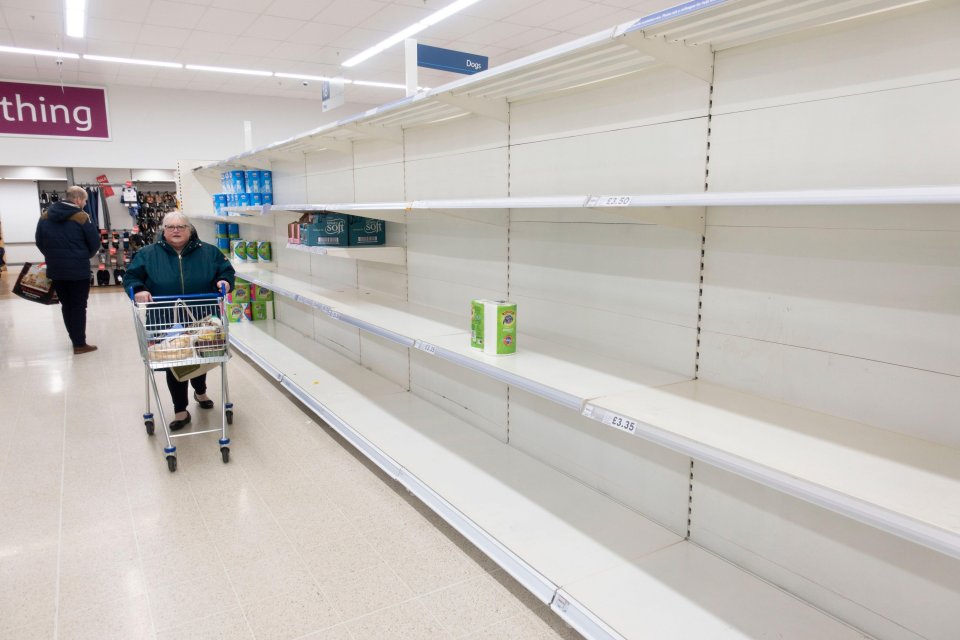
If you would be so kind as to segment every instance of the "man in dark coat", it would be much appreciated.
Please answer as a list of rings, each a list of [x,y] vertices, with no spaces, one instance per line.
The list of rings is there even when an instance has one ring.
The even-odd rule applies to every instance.
[[[90,288],[90,259],[100,250],[99,230],[93,225],[89,216],[83,209],[87,199],[86,191],[82,187],[72,186],[67,189],[66,199],[51,204],[38,223],[35,236],[37,246],[43,254],[47,265],[47,275],[52,281],[61,306],[64,323],[73,345],[74,355],[95,351],[98,347],[86,343],[86,311]]]

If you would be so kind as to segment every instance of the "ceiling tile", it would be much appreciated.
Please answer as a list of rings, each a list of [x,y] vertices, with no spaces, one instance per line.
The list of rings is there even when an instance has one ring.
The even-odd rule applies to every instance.
[[[287,37],[290,42],[320,45],[328,45],[350,31],[350,28],[342,25],[325,24],[314,22],[308,22]]]
[[[422,40],[430,39],[441,40],[457,40],[479,30],[489,26],[493,22],[490,20],[461,14],[457,14],[442,22],[418,34],[418,38]]]
[[[34,11],[59,13],[63,11],[64,4],[63,0],[3,0],[2,5],[4,7]]]
[[[578,26],[570,27],[569,32],[582,36],[590,35],[623,23],[634,21],[643,15],[631,10],[619,10],[618,12],[602,18],[593,20],[588,20]]]
[[[280,44],[271,54],[271,58],[279,59],[298,60],[310,60],[318,56],[323,47],[316,44],[309,44],[286,42]]]
[[[265,57],[270,55],[281,43],[277,40],[272,40],[245,36],[241,36],[231,45],[225,51],[229,53],[237,53]]]
[[[0,29],[0,44],[9,45],[7,46],[13,45],[14,41],[13,37],[13,33],[9,30],[5,29]]]
[[[217,8],[248,12],[259,14],[272,4],[273,0],[212,0],[210,5]]]
[[[544,22],[550,19],[560,17],[581,9],[588,7],[591,3],[580,0],[546,0],[510,16],[506,20],[512,23],[521,24],[529,26],[542,26]]]
[[[144,22],[155,25],[178,27],[196,25],[208,9],[202,6],[186,4],[175,2],[169,2],[165,0],[153,0],[149,12]]]
[[[555,29],[559,31],[566,31],[577,27],[589,22],[594,22],[602,20],[613,20],[612,16],[618,13],[620,10],[614,7],[600,4],[593,4],[584,8],[550,20],[544,21],[540,26],[550,29]],[[611,27],[614,23],[615,22],[611,22]]]
[[[529,44],[548,37],[556,35],[555,31],[539,28],[526,28],[523,32],[512,35],[496,41],[493,43],[500,46],[510,48],[519,48],[528,49]]]
[[[133,53],[135,48],[135,44],[131,42],[123,42],[104,40],[88,39],[86,41],[86,53],[105,56],[124,57],[133,57]]]
[[[132,57],[152,60],[171,61],[182,61],[179,57],[181,50],[175,47],[141,44],[137,44],[134,49]]]
[[[463,14],[497,21],[510,19],[509,17],[543,1],[544,0],[484,0],[464,9]]]
[[[74,41],[63,47],[61,35],[35,32],[28,32],[13,30],[13,34],[15,45],[21,47],[52,50],[58,50],[78,52],[82,51],[81,42]],[[47,59],[53,61],[53,57]]]
[[[208,32],[233,34],[238,35],[244,32],[256,19],[256,14],[213,8],[208,8],[203,16],[196,24],[195,29]]]
[[[362,26],[366,28],[386,31],[391,33],[399,31],[427,17],[433,12],[422,7],[414,7],[395,4],[388,4],[374,14],[362,20]],[[443,22],[436,26],[442,26]]]
[[[140,23],[109,19],[89,17],[87,21],[86,32],[86,37],[105,41],[109,40],[123,42],[137,42],[141,27]]]
[[[8,29],[18,32],[35,32],[57,34],[62,34],[62,16],[58,13],[31,11],[4,7],[3,12]]]
[[[314,18],[315,22],[353,26],[364,24],[365,20],[388,6],[383,2],[375,0],[335,0]],[[395,30],[399,30],[409,25],[398,25]]]
[[[116,74],[111,72],[89,71],[79,71],[77,75],[79,81],[85,83],[102,85],[111,83],[115,79]]]
[[[259,17],[244,31],[244,35],[277,40],[284,40],[291,34],[305,25],[304,21],[289,18],[285,18],[274,16],[264,15]]]
[[[353,28],[328,44],[346,49],[362,50],[374,45],[378,42],[388,37],[390,32],[372,30],[360,28]],[[400,51],[399,55],[403,56],[403,48],[402,44],[398,44],[380,55],[397,55],[396,51]]]
[[[204,31],[192,31],[186,42],[182,45],[185,50],[219,53],[230,46],[237,40],[237,36],[232,34],[206,32]]]
[[[139,41],[147,45],[159,45],[173,47],[182,47],[191,36],[193,32],[187,29],[150,25],[145,25],[141,28]]]
[[[528,27],[502,22],[492,22],[487,26],[479,29],[463,37],[462,41],[470,43],[475,43],[483,45],[491,45],[497,42],[505,39],[528,31]]]
[[[330,4],[333,0],[276,0],[263,12],[266,14],[281,17],[285,17],[303,20],[311,20]]]
[[[147,16],[150,9],[151,0],[97,0],[88,3],[88,17],[92,17],[108,19],[113,19],[136,22],[142,22]]]

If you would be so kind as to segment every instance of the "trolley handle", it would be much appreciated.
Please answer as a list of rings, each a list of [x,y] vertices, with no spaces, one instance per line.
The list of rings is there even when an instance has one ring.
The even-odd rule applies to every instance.
[[[211,298],[211,293],[202,293],[200,294],[185,294],[161,296],[152,296],[153,301],[157,301],[181,299],[190,299]],[[225,297],[227,293],[226,286],[222,284],[218,289],[219,297]],[[130,299],[135,300],[135,293],[132,287],[129,291]]]

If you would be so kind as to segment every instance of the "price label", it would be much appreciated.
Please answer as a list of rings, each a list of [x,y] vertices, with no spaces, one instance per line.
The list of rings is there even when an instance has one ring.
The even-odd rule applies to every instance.
[[[630,206],[632,201],[632,196],[610,196],[604,195],[602,196],[593,196],[589,198],[587,205],[589,207],[623,207]]]
[[[323,247],[315,246],[310,248],[311,252],[316,254],[319,255],[326,255],[327,253],[327,249]]]
[[[638,422],[617,414],[609,413],[604,416],[602,422],[604,424],[629,433],[635,433],[637,429],[637,423]]]
[[[332,309],[330,309],[325,312],[333,319],[336,320],[340,320],[341,316],[340,312],[337,311]]]
[[[415,343],[415,348],[430,354],[435,356],[437,352],[437,346],[417,340]]]
[[[594,414],[594,406],[589,404],[583,409],[582,416],[589,418],[593,418]]]

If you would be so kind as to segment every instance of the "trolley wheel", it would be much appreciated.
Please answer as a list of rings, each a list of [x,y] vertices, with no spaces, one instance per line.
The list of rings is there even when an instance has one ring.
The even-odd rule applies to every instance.
[[[224,446],[220,448],[223,463],[228,463],[229,461],[229,447]]]
[[[169,472],[175,472],[177,468],[177,460],[176,456],[172,455],[166,456]]]
[[[146,430],[147,436],[153,436],[155,431],[154,420],[146,420],[144,423]]]
[[[232,425],[233,423],[233,411],[229,409],[227,410],[226,411],[226,418],[228,425]]]

